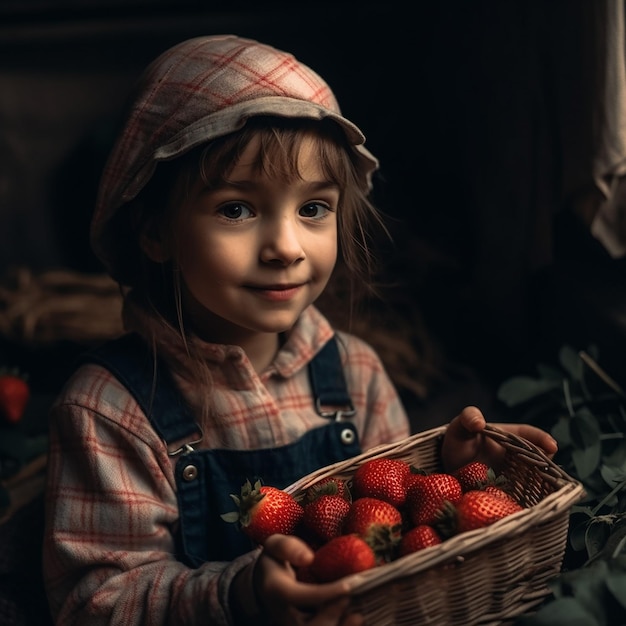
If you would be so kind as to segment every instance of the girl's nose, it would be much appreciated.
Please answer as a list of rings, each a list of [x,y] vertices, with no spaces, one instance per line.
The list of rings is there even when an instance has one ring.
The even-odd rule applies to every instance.
[[[301,237],[305,234],[294,219],[284,217],[281,219],[269,221],[265,226],[262,235],[262,242],[260,254],[261,260],[265,263],[279,263],[283,265],[290,265],[300,260],[304,259],[305,255],[301,240]]]

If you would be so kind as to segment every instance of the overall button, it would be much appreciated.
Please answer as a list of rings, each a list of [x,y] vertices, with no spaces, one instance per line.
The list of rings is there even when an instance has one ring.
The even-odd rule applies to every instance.
[[[340,439],[343,444],[349,445],[354,443],[355,439],[355,434],[353,430],[348,428],[346,428],[341,431],[340,435]]]
[[[185,481],[192,481],[196,479],[198,475],[198,470],[196,466],[192,465],[188,465],[183,469],[182,476]]]

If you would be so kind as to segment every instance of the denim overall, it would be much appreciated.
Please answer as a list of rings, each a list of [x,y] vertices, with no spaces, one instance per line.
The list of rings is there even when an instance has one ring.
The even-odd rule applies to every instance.
[[[194,568],[208,560],[227,561],[253,549],[254,545],[235,524],[223,521],[220,516],[237,508],[229,494],[239,494],[247,478],[253,483],[258,479],[264,484],[283,488],[323,466],[349,458],[361,452],[356,429],[351,421],[342,421],[356,412],[347,391],[336,339],[332,338],[309,364],[309,376],[313,394],[312,400],[318,413],[328,419],[328,423],[309,432],[291,444],[270,449],[245,450],[213,449],[194,450],[193,446],[201,439],[200,429],[176,387],[167,368],[160,362],[156,366],[146,345],[135,335],[129,334],[88,352],[81,360],[96,362],[110,370],[134,396],[155,429],[166,443],[187,442],[169,453],[178,457],[175,472],[180,519],[175,533],[179,559]]]

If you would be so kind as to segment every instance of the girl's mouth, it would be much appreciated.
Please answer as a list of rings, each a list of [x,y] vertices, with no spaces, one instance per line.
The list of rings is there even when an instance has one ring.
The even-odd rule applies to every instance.
[[[303,285],[272,285],[274,286],[260,287],[254,287],[253,290],[260,296],[268,300],[275,301],[286,301],[292,299],[301,289]]]

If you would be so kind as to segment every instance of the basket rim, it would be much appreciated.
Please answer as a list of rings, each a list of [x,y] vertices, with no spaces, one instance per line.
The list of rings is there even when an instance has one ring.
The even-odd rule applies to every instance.
[[[553,484],[555,490],[533,506],[526,508],[502,519],[487,527],[465,532],[454,536],[439,544],[399,558],[391,562],[363,572],[346,576],[343,580],[349,587],[351,595],[361,594],[384,583],[415,575],[436,566],[457,561],[501,539],[514,540],[530,528],[561,517],[561,524],[569,525],[569,508],[583,498],[585,493],[582,483],[568,474],[533,443],[522,437],[506,431],[492,424],[488,424],[483,432],[503,445],[523,455],[527,461],[540,468],[546,479]],[[442,436],[448,428],[446,424],[411,436],[399,442],[377,446],[350,459],[329,465],[304,477],[285,489],[294,495],[328,476],[339,474],[347,470],[352,470],[369,459],[385,455],[392,452],[396,455],[408,452],[420,444]]]
[[[417,445],[426,441],[437,438],[443,435],[447,427],[444,425],[427,430],[410,436],[399,442],[378,445],[367,450],[351,458],[328,465],[305,476],[285,488],[286,492],[293,494],[304,488],[328,476],[331,476],[355,465],[361,464],[369,459],[384,455],[389,452],[394,452],[399,454],[404,450],[409,451]]]
[[[292,495],[324,478],[335,475],[351,468],[355,468],[370,459],[383,456],[390,452],[397,456],[410,451],[418,445],[443,436],[449,425],[443,425],[417,433],[397,442],[379,445],[369,449],[354,457],[325,466],[303,477],[284,489]],[[552,479],[556,483],[567,483],[574,482],[582,486],[580,482],[568,474],[537,446],[528,440],[520,436],[504,430],[493,424],[488,423],[482,432],[506,447],[514,448],[518,452],[523,454],[528,461],[542,468]]]

